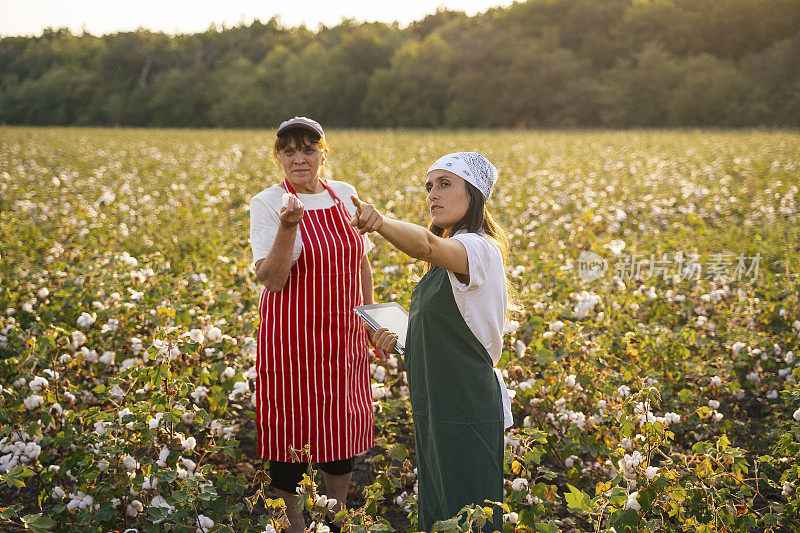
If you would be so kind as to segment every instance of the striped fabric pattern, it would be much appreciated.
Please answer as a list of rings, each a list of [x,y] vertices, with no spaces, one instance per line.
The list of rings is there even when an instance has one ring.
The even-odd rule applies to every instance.
[[[332,208],[306,211],[299,225],[303,244],[301,256],[292,268],[286,284],[280,292],[262,291],[259,304],[260,321],[258,336],[257,381],[256,385],[257,401],[258,455],[266,459],[291,462],[290,446],[299,452],[308,443],[312,457],[300,457],[303,461],[324,462],[348,458],[369,449],[375,443],[366,334],[352,308],[363,302],[360,267],[364,252],[364,240],[349,223],[350,217],[340,199],[324,184],[336,202]],[[295,192],[286,180],[283,184],[289,192]]]

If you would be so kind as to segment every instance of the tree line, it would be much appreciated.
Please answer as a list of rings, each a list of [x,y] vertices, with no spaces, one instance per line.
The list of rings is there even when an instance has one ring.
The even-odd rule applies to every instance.
[[[288,116],[310,115],[328,127],[480,127],[695,127],[800,126],[800,0],[528,0],[473,16],[443,8],[406,26],[345,20],[333,27],[285,27],[278,19],[193,34],[174,36],[142,30],[97,36],[50,29],[35,37],[0,38],[0,123],[42,125],[100,125],[194,127],[273,127]]]

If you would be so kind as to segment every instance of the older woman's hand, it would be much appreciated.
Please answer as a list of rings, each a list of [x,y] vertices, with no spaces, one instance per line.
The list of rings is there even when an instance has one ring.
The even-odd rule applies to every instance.
[[[376,330],[372,338],[372,344],[378,349],[388,353],[392,352],[397,343],[397,335],[385,328],[381,328]]]
[[[283,206],[279,215],[281,223],[285,226],[290,227],[297,226],[303,217],[304,211],[304,205],[294,194],[285,193],[283,199]]]
[[[383,224],[384,218],[373,205],[366,203],[360,201],[355,195],[351,195],[351,199],[357,211],[351,220],[351,225],[358,229],[362,235],[369,232],[378,231]]]

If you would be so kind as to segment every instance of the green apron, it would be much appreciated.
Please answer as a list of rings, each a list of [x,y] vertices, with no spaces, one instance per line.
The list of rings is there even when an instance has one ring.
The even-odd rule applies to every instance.
[[[485,506],[484,500],[503,501],[503,411],[500,389],[489,354],[468,327],[455,302],[447,270],[433,266],[413,290],[410,305],[405,360],[414,422],[419,490],[419,531],[429,531],[434,522],[451,518],[465,505],[473,503]],[[493,522],[484,527],[484,531],[502,531],[502,511],[495,506]]]

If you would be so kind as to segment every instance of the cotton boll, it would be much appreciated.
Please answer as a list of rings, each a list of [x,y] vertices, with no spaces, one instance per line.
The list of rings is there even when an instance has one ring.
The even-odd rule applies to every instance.
[[[225,381],[231,378],[235,375],[235,369],[229,366],[225,368],[225,370],[221,373],[220,377],[220,381]]]
[[[517,492],[527,489],[528,485],[528,480],[524,478],[517,478],[512,481],[511,485],[513,490]]]
[[[240,396],[250,392],[249,385],[248,381],[241,381],[234,384],[233,390],[228,396],[230,400],[233,400]]]
[[[194,399],[196,403],[198,402],[207,396],[209,391],[205,386],[199,386],[190,394]]]
[[[287,208],[291,199],[294,196],[290,193],[284,193],[281,198],[282,204],[282,208]]]
[[[165,446],[163,446],[159,454],[159,458],[156,462],[157,465],[162,468],[165,468],[167,465],[166,461],[169,455],[169,449]]]
[[[383,384],[373,383],[371,385],[372,397],[373,401],[378,400],[387,396],[389,392],[387,388]]]
[[[196,463],[193,461],[187,458],[181,458],[181,461],[184,466],[188,472],[194,472],[194,471],[196,467]]]
[[[43,397],[37,394],[32,394],[23,400],[24,406],[25,404],[26,409],[31,410],[39,408],[42,404],[44,399]]]
[[[182,446],[185,451],[191,451],[195,449],[196,445],[196,441],[195,437],[188,437],[183,441]]]
[[[708,405],[711,409],[715,409],[719,408],[719,401],[715,399],[711,399],[713,400],[709,400]]]
[[[187,333],[188,337],[193,341],[202,344],[205,342],[205,336],[201,330],[197,329],[193,329]]]
[[[649,481],[652,481],[658,473],[658,467],[652,466],[648,466],[645,470],[645,475]]]
[[[83,312],[77,320],[77,325],[82,328],[86,328],[92,325],[95,321],[95,317],[85,312]]]
[[[372,368],[371,374],[374,380],[379,383],[383,383],[386,375],[386,370],[383,366],[377,365],[370,365],[374,367]]]
[[[515,352],[517,357],[520,358],[524,357],[525,353],[526,353],[527,347],[523,341],[519,340],[517,340],[514,347],[515,348]]]
[[[636,499],[638,495],[638,490],[637,492],[633,492],[629,495],[625,505],[625,509],[632,509],[636,511],[641,510],[641,506]]]
[[[133,457],[129,455],[125,455],[122,460],[123,466],[129,471],[133,471],[138,467],[138,463]]]
[[[134,500],[126,507],[126,515],[135,518],[143,509],[143,504],[138,500]]]
[[[222,338],[222,334],[221,330],[217,327],[213,325],[206,333],[206,338],[211,342],[216,342]]]
[[[183,423],[189,425],[193,423],[196,415],[194,411],[185,411],[182,416],[182,419]]]
[[[29,388],[34,392],[40,392],[49,386],[49,382],[44,377],[37,376],[28,383]]]
[[[748,373],[745,377],[746,380],[751,382],[754,383],[759,383],[761,382],[761,378],[757,372],[753,371]]]
[[[214,525],[214,521],[210,518],[202,514],[200,514],[197,518],[196,526],[197,525],[196,533],[207,533]]]
[[[593,310],[595,306],[601,302],[601,300],[599,296],[593,293],[586,291],[582,291],[578,296],[578,301],[573,310],[575,319],[580,320],[586,317]]]

